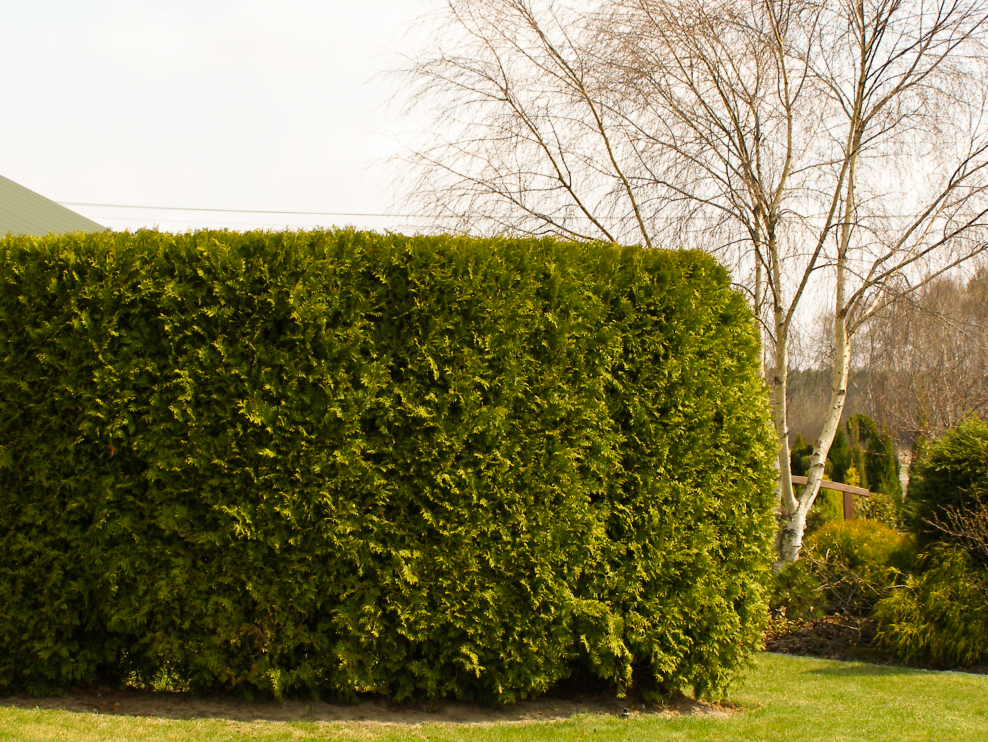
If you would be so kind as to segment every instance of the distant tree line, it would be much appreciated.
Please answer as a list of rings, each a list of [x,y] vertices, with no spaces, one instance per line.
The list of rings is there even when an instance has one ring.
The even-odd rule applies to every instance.
[[[937,437],[971,415],[984,418],[988,412],[988,268],[981,267],[969,277],[942,277],[905,300],[889,306],[876,316],[862,336],[861,355],[849,377],[845,421],[856,415],[867,415],[891,436],[900,451],[909,451],[918,443]],[[822,426],[824,411],[821,402],[830,395],[830,368],[810,362],[803,368],[790,372],[789,403],[793,435],[813,441]],[[826,356],[827,337],[810,340],[811,355]]]
[[[983,417],[988,413],[988,269],[982,267],[969,279],[943,278],[930,284],[906,300],[889,306],[875,318],[862,338],[860,380],[861,404],[902,443],[910,445],[922,440],[937,437],[971,415]]]
[[[863,335],[861,360],[850,373],[845,417],[835,436],[826,461],[825,476],[832,480],[870,489],[877,495],[857,503],[856,512],[892,526],[901,525],[905,495],[899,475],[926,446],[969,417],[985,418],[988,413],[988,269],[982,267],[969,277],[943,277],[916,293],[910,300],[891,305],[878,315]],[[793,435],[791,461],[793,475],[804,475],[809,471],[814,441],[823,425],[824,409],[821,402],[830,395],[830,369],[823,364],[790,372],[789,403]],[[840,517],[840,501],[834,494],[826,494],[811,523]],[[826,356],[826,337],[809,344],[818,357]]]

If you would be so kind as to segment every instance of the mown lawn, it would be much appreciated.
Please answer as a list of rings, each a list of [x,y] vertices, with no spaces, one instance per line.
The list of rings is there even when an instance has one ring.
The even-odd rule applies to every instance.
[[[393,726],[358,724],[298,723],[209,720],[178,721],[155,718],[112,716],[0,706],[0,739],[21,741],[60,740],[67,742],[170,740],[178,742],[224,742],[238,740],[367,740],[378,741],[415,740],[498,741],[557,740],[561,742],[601,740],[698,741],[862,742],[923,740],[957,742],[988,740],[988,676],[918,671],[900,668],[762,654],[749,678],[729,698],[742,709],[728,717],[699,716],[670,718],[653,716],[625,719],[609,716],[582,715],[560,722],[472,726],[455,725]]]

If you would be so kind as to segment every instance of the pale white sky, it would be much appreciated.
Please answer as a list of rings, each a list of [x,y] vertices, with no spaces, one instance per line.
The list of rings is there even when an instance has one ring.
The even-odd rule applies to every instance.
[[[437,0],[0,0],[4,42],[0,47],[0,174],[113,229],[158,225],[165,232],[215,225],[235,228],[344,225],[408,230],[409,220],[346,216],[311,216],[134,210],[74,205],[78,202],[255,210],[372,213],[393,211],[388,169],[376,164],[397,148],[388,137],[396,123],[387,105],[395,83],[373,77],[397,64],[394,53],[413,19],[443,4]]]

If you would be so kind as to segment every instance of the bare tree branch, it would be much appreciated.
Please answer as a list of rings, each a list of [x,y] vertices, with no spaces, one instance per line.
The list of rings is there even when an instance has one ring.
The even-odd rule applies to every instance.
[[[460,214],[472,229],[558,234],[566,237],[705,248],[727,264],[748,295],[759,322],[779,448],[780,498],[788,514],[780,554],[794,560],[800,551],[806,514],[817,495],[825,461],[844,408],[856,336],[895,302],[934,283],[988,247],[988,54],[988,0],[582,0],[449,0],[449,12],[434,28],[433,41],[406,69],[412,112],[431,114],[432,124],[411,146],[411,202],[425,213]],[[787,392],[791,348],[799,316],[827,301],[833,321],[831,395],[806,486],[797,498],[789,471]]]

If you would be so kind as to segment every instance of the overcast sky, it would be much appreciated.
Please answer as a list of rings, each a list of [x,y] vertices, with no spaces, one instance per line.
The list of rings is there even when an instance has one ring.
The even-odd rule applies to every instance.
[[[0,174],[113,229],[156,225],[170,232],[211,225],[237,228],[351,224],[363,228],[403,228],[409,220],[348,216],[314,216],[162,211],[76,205],[81,203],[257,210],[368,213],[392,212],[392,194],[386,168],[377,164],[396,148],[387,136],[396,124],[387,106],[394,84],[374,75],[395,65],[399,40],[415,18],[443,4],[437,0],[0,0],[4,37],[0,50],[0,148]]]

